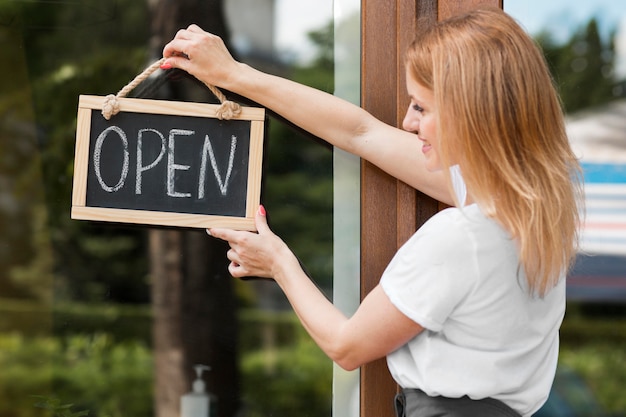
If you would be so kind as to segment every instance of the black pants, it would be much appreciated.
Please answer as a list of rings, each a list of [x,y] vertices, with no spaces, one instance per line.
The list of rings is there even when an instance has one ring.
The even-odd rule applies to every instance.
[[[518,413],[507,405],[498,400],[490,398],[479,400],[473,400],[466,396],[459,398],[435,397],[431,397],[420,390],[414,389],[403,389],[395,398],[395,408],[397,417],[521,417]]]

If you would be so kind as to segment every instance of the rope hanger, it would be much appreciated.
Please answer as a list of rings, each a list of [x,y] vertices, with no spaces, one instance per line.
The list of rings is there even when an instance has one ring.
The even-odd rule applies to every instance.
[[[120,104],[117,98],[123,98],[131,91],[158,69],[165,60],[165,58],[162,58],[149,66],[116,94],[110,94],[106,96],[102,109],[102,114],[105,119],[108,120],[120,111]],[[219,100],[221,104],[216,111],[217,118],[221,120],[228,120],[241,114],[241,106],[237,103],[228,100],[225,96],[216,86],[204,83]]]

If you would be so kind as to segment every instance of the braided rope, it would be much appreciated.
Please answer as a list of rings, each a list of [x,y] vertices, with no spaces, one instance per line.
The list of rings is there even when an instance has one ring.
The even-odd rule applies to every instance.
[[[105,97],[102,109],[102,114],[105,119],[108,120],[120,111],[120,105],[118,99],[124,97],[159,68],[166,59],[162,58],[152,64],[130,82],[115,95],[110,94]],[[204,83],[219,100],[221,104],[216,111],[217,118],[221,120],[228,120],[241,114],[241,106],[237,103],[227,100],[225,96],[216,86]]]

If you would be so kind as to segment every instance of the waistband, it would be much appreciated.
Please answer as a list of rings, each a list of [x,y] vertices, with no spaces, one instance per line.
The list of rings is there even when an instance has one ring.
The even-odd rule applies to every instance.
[[[419,389],[401,389],[403,390],[395,396],[394,405],[397,417],[474,417],[478,416],[485,417],[520,417],[522,416],[502,401],[492,398],[488,398],[477,400],[470,399],[467,395],[459,398],[451,398],[439,396],[433,397],[429,396]]]

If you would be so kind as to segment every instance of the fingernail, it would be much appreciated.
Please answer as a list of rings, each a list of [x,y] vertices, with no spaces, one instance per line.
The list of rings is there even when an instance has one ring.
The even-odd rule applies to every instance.
[[[260,205],[258,209],[259,214],[263,216],[266,216],[266,211],[263,205]]]
[[[172,65],[170,63],[166,62],[161,65],[160,64],[160,68],[164,70],[171,69],[172,67]]]
[[[210,236],[212,236],[210,229],[206,229],[206,233]]]

